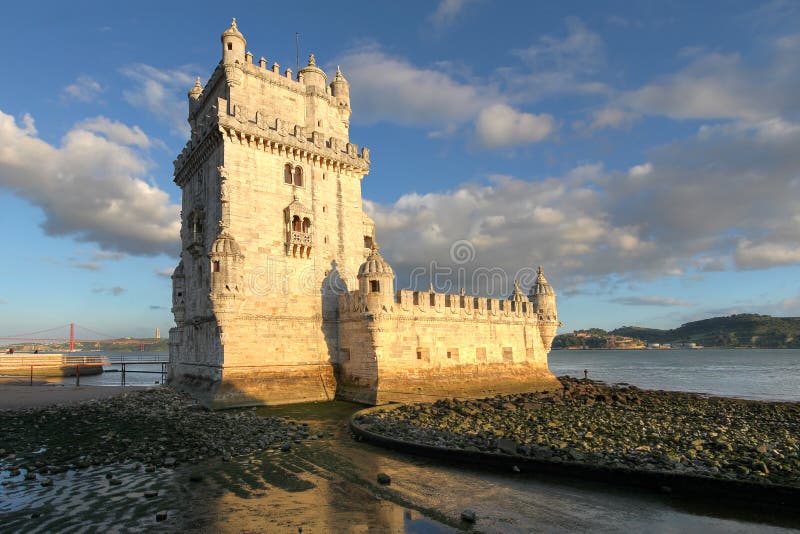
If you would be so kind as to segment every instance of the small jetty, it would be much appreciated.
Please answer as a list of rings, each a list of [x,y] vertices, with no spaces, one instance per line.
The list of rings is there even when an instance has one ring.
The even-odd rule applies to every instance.
[[[16,353],[0,355],[0,376],[27,376],[32,377],[61,377],[97,375],[103,373],[103,367],[109,364],[108,358],[101,356],[89,356],[58,353],[30,354],[22,354]]]

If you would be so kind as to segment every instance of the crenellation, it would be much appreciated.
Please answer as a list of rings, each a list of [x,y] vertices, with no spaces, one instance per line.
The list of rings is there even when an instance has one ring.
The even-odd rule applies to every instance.
[[[282,76],[277,61],[269,69],[263,56],[256,65],[235,20],[222,35],[222,60],[203,87],[198,80],[188,93],[191,137],[175,161],[175,183],[182,188],[181,259],[173,275],[173,306],[176,325],[170,332],[170,382],[195,394],[210,407],[314,401],[336,397],[374,404],[396,400],[427,400],[444,396],[469,396],[557,387],[557,381],[547,369],[547,353],[558,325],[554,293],[542,273],[526,298],[517,285],[509,300],[428,291],[396,290],[394,271],[378,251],[374,221],[362,210],[361,181],[370,171],[370,150],[349,140],[350,88],[339,67],[331,83],[312,55],[299,73],[287,68]]]

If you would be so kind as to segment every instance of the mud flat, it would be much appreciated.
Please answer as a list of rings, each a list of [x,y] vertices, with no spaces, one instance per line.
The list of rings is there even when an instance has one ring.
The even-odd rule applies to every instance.
[[[508,395],[476,400],[443,400],[429,405],[417,404],[368,409],[354,415],[350,425],[362,438],[409,452],[485,464],[503,465],[516,470],[563,473],[585,478],[650,487],[661,491],[769,502],[777,504],[800,503],[800,403],[787,403],[748,401],[689,393],[642,390],[625,384],[610,386],[597,382],[560,377],[564,389],[558,392]]]

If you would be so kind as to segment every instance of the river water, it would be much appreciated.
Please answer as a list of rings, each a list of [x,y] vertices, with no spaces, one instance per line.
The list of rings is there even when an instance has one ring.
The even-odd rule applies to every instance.
[[[625,382],[647,389],[656,389],[701,392],[715,395],[764,400],[791,401],[800,401],[800,349],[794,349],[677,349],[673,350],[562,350],[552,351],[549,356],[549,365],[554,374],[583,378],[584,370],[588,370],[590,379],[614,383]]]
[[[229,463],[202,465],[207,481],[199,485],[187,482],[189,467],[146,474],[134,466],[92,468],[83,472],[71,472],[50,491],[23,480],[11,482],[6,471],[0,474],[9,484],[0,484],[0,526],[4,516],[11,531],[82,530],[89,520],[93,527],[137,531],[156,529],[225,532],[340,532],[435,533],[473,530],[457,519],[464,508],[474,509],[478,516],[477,531],[495,533],[558,532],[788,532],[800,530],[800,517],[794,512],[716,502],[693,500],[583,480],[476,468],[420,458],[355,441],[347,431],[347,417],[360,407],[349,403],[336,402],[260,408],[258,414],[286,417],[307,422],[330,438],[297,445],[291,453],[267,452]],[[779,400],[800,400],[800,351],[690,350],[652,351],[554,351],[550,356],[551,369],[558,375],[582,376],[585,368],[593,379],[634,384],[644,388],[699,391],[720,395]],[[104,474],[107,469],[122,471],[126,483],[111,497]],[[146,487],[161,489],[157,502],[144,499],[140,492]],[[378,472],[386,472],[393,478],[389,488],[375,483]],[[170,512],[168,522],[156,523],[153,516],[158,509]],[[42,517],[31,520],[31,509],[44,510]],[[82,502],[83,512],[73,512],[74,502]],[[157,375],[144,375],[142,386]],[[48,509],[58,521],[48,519]]]

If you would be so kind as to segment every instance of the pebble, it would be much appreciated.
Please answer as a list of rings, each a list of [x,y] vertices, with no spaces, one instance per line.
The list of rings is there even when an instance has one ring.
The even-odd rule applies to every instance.
[[[167,511],[158,511],[156,514],[156,521],[159,522],[165,521],[168,517],[168,515]]]
[[[379,473],[377,476],[377,482],[384,485],[388,485],[391,484],[391,477],[385,473]]]
[[[460,516],[462,520],[471,523],[475,523],[477,520],[477,515],[475,511],[471,509],[466,509],[462,511]]]
[[[209,457],[230,459],[250,453],[256,453],[294,441],[299,443],[313,435],[320,438],[320,433],[308,426],[274,417],[261,417],[251,410],[215,412],[201,409],[189,396],[175,391],[167,386],[140,391],[131,391],[110,399],[90,401],[73,405],[41,407],[14,411],[0,411],[0,430],[4,443],[0,455],[23,464],[40,462],[39,469],[47,465],[50,472],[57,472],[61,468],[83,469],[92,466],[128,462],[145,465],[145,473],[155,472],[157,465],[176,467],[181,463],[195,463]],[[96,436],[97,439],[75,439],[74,432],[67,429],[79,429],[82,436]],[[41,429],[64,429],[45,435]],[[126,421],[124,427],[117,426],[119,421]],[[45,437],[47,448],[42,452]]]
[[[390,411],[358,416],[357,422],[374,432],[398,439],[471,453],[484,452],[529,457],[557,463],[565,461],[604,466],[664,471],[800,486],[800,407],[800,403],[760,402],[680,392],[650,391],[628,386],[609,386],[600,382],[560,377],[564,390],[554,393],[527,393],[472,400],[445,399],[429,404],[406,405]]]

